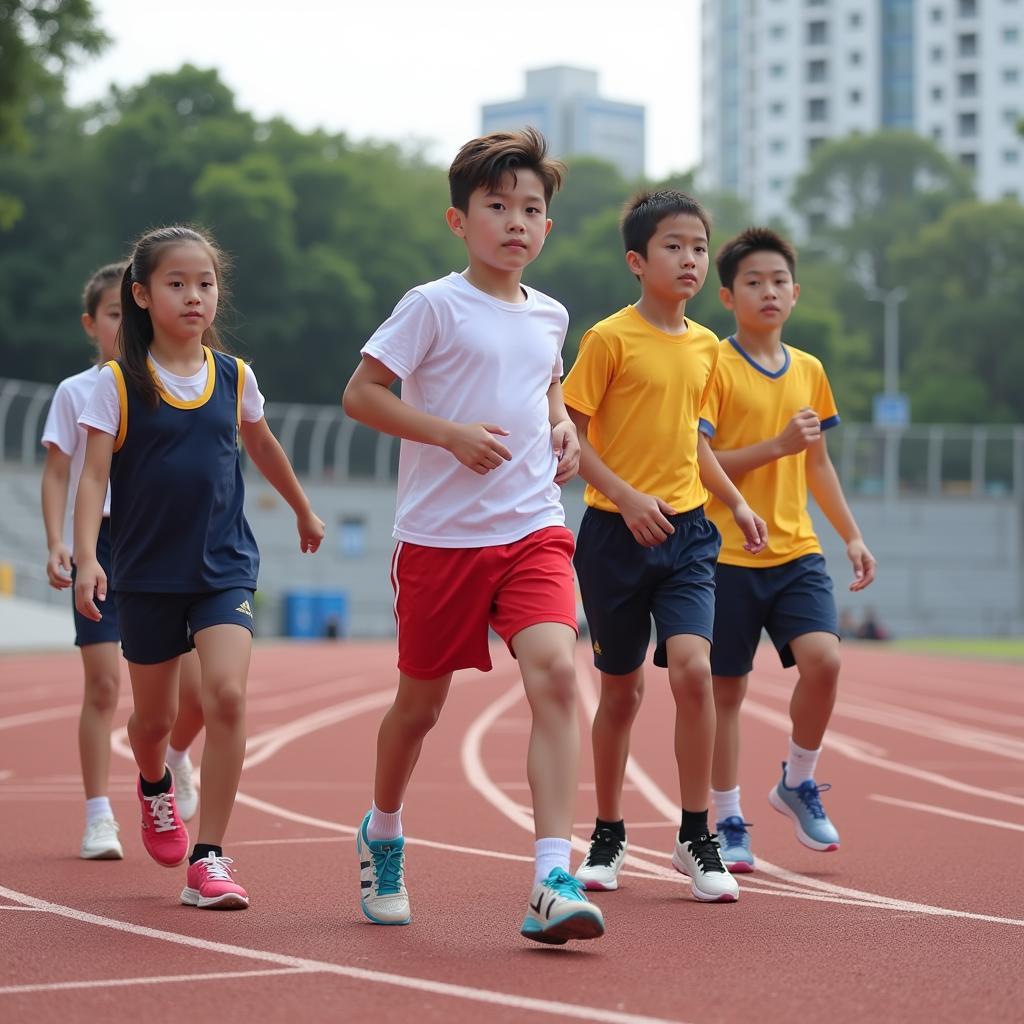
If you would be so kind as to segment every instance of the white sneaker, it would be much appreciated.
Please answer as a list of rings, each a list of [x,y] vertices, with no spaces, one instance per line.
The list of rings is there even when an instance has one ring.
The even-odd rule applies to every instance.
[[[547,944],[563,944],[572,939],[593,939],[603,935],[605,928],[601,910],[586,899],[581,882],[560,868],[554,868],[547,877],[533,888],[521,932],[527,938]]]
[[[112,817],[102,817],[94,821],[86,827],[80,850],[80,859],[123,859],[123,850],[118,838],[119,827]]]
[[[362,912],[369,921],[381,925],[408,925],[411,921],[410,902],[404,879],[404,837],[384,840],[368,840],[367,828],[371,812],[366,813],[356,837],[356,848],[360,863],[360,900]]]
[[[193,766],[187,754],[178,766],[171,769],[173,780],[175,799],[181,819],[187,821],[193,818],[198,808],[199,796],[193,777]]]
[[[595,829],[591,837],[591,843],[587,856],[575,873],[575,877],[582,883],[587,890],[602,891],[612,891],[618,888],[618,874],[623,864],[628,844],[625,839],[621,840],[610,828]]]
[[[691,878],[693,895],[700,902],[733,902],[739,899],[739,886],[721,860],[718,843],[715,837],[706,833],[694,841],[680,842],[677,837],[672,858],[672,865],[680,872]]]

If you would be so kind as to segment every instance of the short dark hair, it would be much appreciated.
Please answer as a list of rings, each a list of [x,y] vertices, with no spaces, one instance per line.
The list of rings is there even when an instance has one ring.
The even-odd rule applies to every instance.
[[[127,265],[122,262],[109,264],[100,268],[91,275],[84,287],[82,297],[83,311],[91,318],[95,318],[99,303],[104,292],[112,288],[118,288]]]
[[[516,170],[529,170],[535,172],[543,184],[546,204],[550,204],[552,196],[561,186],[566,170],[564,163],[547,157],[547,143],[543,135],[532,126],[520,130],[495,132],[472,140],[463,145],[449,169],[451,206],[468,213],[469,198],[475,190],[482,187],[490,190],[498,188],[505,174],[511,174],[514,181]]]
[[[797,254],[794,246],[773,230],[763,227],[750,227],[724,244],[716,257],[716,265],[721,285],[727,289],[732,290],[739,265],[743,259],[757,252],[773,252],[782,255],[795,282]]]
[[[646,259],[648,242],[655,233],[661,221],[668,217],[683,214],[695,216],[702,222],[709,240],[711,235],[711,218],[707,211],[696,199],[677,190],[643,190],[629,199],[623,209],[620,225],[626,252],[635,251]]]

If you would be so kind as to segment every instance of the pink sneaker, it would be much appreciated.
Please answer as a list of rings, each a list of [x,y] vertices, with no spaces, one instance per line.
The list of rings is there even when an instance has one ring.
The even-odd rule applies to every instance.
[[[179,866],[187,857],[189,846],[189,836],[176,807],[173,785],[169,791],[150,797],[143,794],[140,778],[136,788],[142,811],[141,835],[144,847],[151,857],[161,865],[169,867]]]
[[[187,871],[187,884],[181,894],[181,902],[186,905],[202,908],[223,909],[246,909],[249,905],[249,898],[246,890],[232,880],[232,872],[230,866],[233,862],[232,858],[216,855],[211,852],[205,857],[190,865]]]

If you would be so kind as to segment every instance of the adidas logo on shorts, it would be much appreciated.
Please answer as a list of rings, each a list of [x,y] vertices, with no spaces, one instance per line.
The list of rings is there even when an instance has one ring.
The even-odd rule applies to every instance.
[[[253,619],[253,613],[248,599],[245,599],[235,610],[248,616]]]

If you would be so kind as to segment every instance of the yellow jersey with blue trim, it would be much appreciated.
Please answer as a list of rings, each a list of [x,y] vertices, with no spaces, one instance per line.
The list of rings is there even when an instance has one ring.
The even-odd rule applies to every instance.
[[[701,416],[700,430],[710,438],[713,450],[738,450],[777,437],[799,410],[810,407],[818,415],[823,432],[841,422],[828,379],[820,360],[810,354],[783,344],[784,364],[776,371],[769,371],[753,359],[733,337],[722,341],[718,371]],[[706,511],[723,536],[720,563],[753,568],[777,566],[806,555],[822,551],[807,508],[806,450],[774,460],[733,479],[749,505],[767,521],[768,547],[756,555],[743,550],[744,539],[728,508],[712,496]]]
[[[576,362],[563,383],[566,404],[591,418],[586,436],[607,467],[636,490],[662,498],[680,514],[705,504],[708,495],[700,479],[697,457],[699,415],[715,376],[720,350],[718,339],[710,330],[688,319],[683,334],[667,334],[648,322],[631,304],[595,325],[584,335]],[[591,485],[586,486],[585,504],[606,511],[619,511],[613,502]]]

